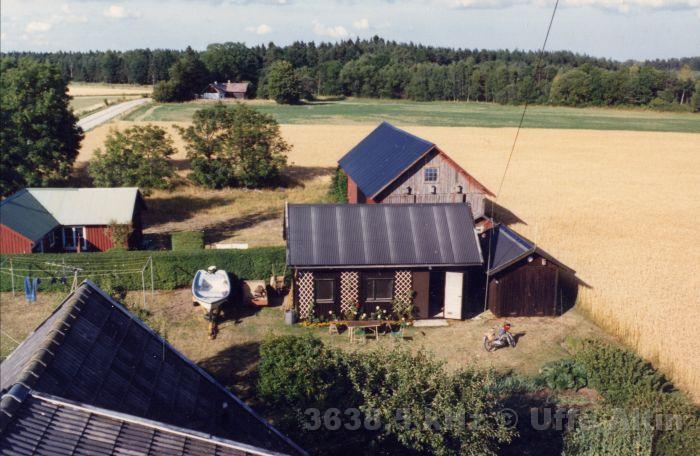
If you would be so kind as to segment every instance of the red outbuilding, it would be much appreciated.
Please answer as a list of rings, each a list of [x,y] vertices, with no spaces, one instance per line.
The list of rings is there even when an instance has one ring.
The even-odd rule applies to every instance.
[[[62,252],[105,251],[115,247],[115,242],[124,242],[124,247],[138,248],[141,242],[142,233],[141,212],[145,207],[142,196],[137,188],[25,188],[0,202],[0,254],[24,254],[42,252]],[[114,230],[123,230],[119,234]]]

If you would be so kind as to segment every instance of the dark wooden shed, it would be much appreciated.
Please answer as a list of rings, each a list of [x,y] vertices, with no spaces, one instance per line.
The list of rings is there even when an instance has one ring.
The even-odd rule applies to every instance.
[[[528,240],[506,226],[498,224],[481,235],[482,248],[487,259],[486,263],[488,284],[487,295],[488,306],[492,313],[499,317],[534,316],[554,316],[562,314],[562,274],[574,274],[574,271],[561,263]]]
[[[293,301],[301,319],[328,318],[331,311],[335,316],[344,316],[355,311],[368,314],[379,309],[390,315],[398,315],[405,304],[413,304],[416,318],[443,318],[460,319],[469,314],[474,306],[473,289],[481,289],[483,284],[482,257],[469,204],[447,204],[436,203],[415,205],[400,204],[288,205],[285,214],[285,238],[287,242],[287,264],[293,269]],[[484,299],[475,301],[481,308]]]

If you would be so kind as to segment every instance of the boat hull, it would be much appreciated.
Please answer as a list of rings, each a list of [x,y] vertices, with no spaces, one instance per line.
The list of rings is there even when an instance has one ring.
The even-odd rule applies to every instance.
[[[225,302],[229,299],[231,287],[230,280],[227,273],[221,269],[212,274],[204,270],[198,270],[193,280],[192,287],[193,302],[199,304],[208,312],[216,310]]]

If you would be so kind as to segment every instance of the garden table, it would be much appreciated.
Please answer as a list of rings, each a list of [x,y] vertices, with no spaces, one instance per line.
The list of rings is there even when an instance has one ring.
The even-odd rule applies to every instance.
[[[379,339],[378,334],[379,328],[386,322],[379,320],[366,320],[362,321],[347,321],[343,323],[348,327],[349,337],[351,342],[355,340],[354,329],[362,328],[363,329],[370,329],[374,336],[376,341],[380,340]]]

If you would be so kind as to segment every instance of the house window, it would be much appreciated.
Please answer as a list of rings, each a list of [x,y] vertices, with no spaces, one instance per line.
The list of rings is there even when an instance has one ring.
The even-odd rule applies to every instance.
[[[424,169],[424,178],[425,182],[437,182],[438,180],[438,168],[433,167],[429,167]]]
[[[87,242],[85,234],[85,227],[63,227],[63,244],[65,250],[77,250],[78,241],[80,242],[81,250],[87,250]]]
[[[315,301],[319,303],[333,303],[335,300],[335,282],[334,278],[316,278],[314,281],[314,287]]]
[[[56,235],[55,231],[51,231],[49,235],[48,236],[49,247],[54,247],[56,240]]]
[[[365,298],[366,302],[391,302],[393,297],[393,278],[377,276],[369,276],[365,278]]]

